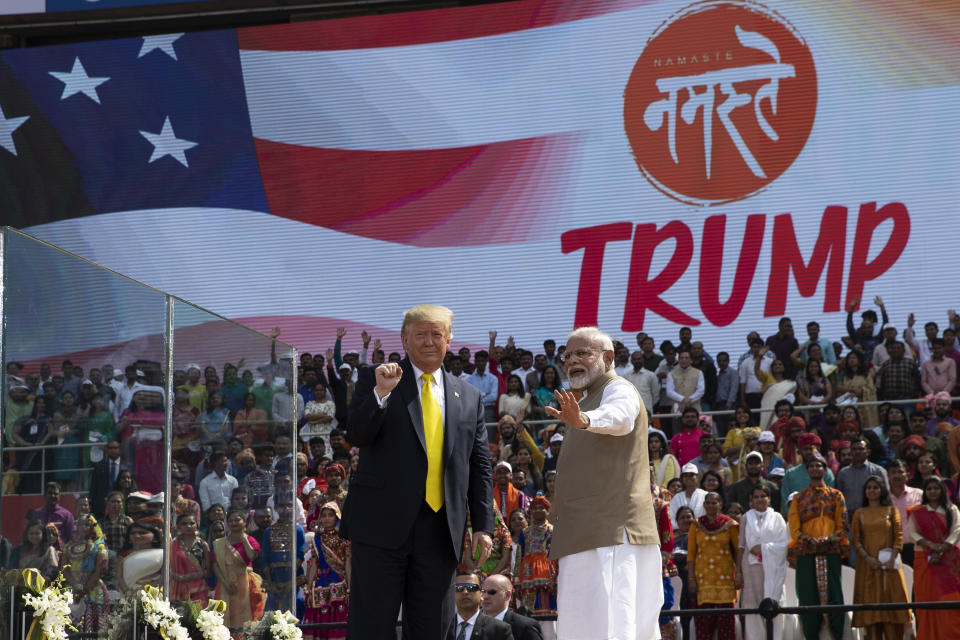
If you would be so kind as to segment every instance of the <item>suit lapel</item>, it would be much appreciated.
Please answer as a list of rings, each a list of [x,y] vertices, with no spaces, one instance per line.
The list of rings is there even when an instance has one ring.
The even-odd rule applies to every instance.
[[[445,468],[454,449],[457,432],[456,426],[459,422],[461,405],[460,399],[461,393],[461,381],[447,372],[443,370],[445,393],[445,411],[444,426],[443,459]]]
[[[405,359],[401,361],[402,376],[397,388],[403,401],[406,406],[413,426],[422,449],[426,452],[423,418],[420,402],[419,385],[409,359]]]
[[[470,640],[475,638],[479,639],[484,637],[483,630],[486,623],[484,614],[481,613],[478,617],[475,623],[471,633]]]

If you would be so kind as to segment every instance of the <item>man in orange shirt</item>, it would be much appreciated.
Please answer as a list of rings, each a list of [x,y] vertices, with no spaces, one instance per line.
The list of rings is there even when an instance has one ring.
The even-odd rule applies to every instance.
[[[845,531],[847,516],[843,493],[824,484],[827,463],[818,452],[806,460],[806,468],[811,484],[797,493],[790,503],[789,516],[790,539],[789,548],[789,559],[796,569],[796,591],[799,605],[842,604],[841,559],[849,553],[850,543]],[[818,640],[823,616],[816,614],[802,614],[800,618],[805,640]],[[833,638],[842,638],[845,616],[841,611],[826,615]]]

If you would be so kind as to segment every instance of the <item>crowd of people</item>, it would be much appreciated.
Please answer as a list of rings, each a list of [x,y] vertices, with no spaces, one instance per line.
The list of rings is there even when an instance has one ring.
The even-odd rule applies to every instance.
[[[846,334],[836,342],[821,336],[818,322],[808,322],[802,344],[787,317],[767,339],[751,331],[745,350],[710,353],[683,327],[675,342],[639,333],[634,346],[615,342],[615,372],[635,386],[651,419],[648,440],[654,502],[663,558],[664,606],[716,608],[718,615],[696,618],[696,637],[734,638],[734,616],[718,610],[756,606],[764,597],[782,601],[787,566],[795,567],[800,604],[841,603],[840,573],[843,562],[856,567],[855,602],[907,602],[901,562],[914,567],[914,600],[960,600],[959,429],[952,397],[960,358],[956,334],[960,319],[951,310],[946,328],[929,321],[916,337],[912,313],[901,335],[878,297],[881,318],[869,308],[855,327],[851,303]],[[171,599],[204,602],[213,596],[228,601],[228,624],[237,627],[291,601],[293,589],[302,622],[345,622],[350,598],[350,543],[338,536],[339,519],[360,454],[345,438],[354,386],[362,368],[401,360],[364,332],[357,352],[342,353],[346,331],[339,328],[335,345],[322,355],[300,354],[296,391],[292,387],[294,363],[276,360],[250,371],[234,364],[189,366],[173,372],[171,496],[175,522],[163,520],[165,395],[161,365],[143,359],[118,370],[108,364],[85,370],[66,360],[56,375],[47,364],[32,372],[11,361],[6,370],[4,493],[44,494],[23,525],[23,539],[5,562],[9,568],[34,567],[50,577],[69,564],[66,577],[81,597],[77,616],[85,630],[100,630],[111,600],[159,580],[163,540],[171,538]],[[564,346],[547,339],[535,353],[491,332],[486,350],[448,352],[444,368],[481,391],[494,470],[494,530],[491,557],[478,564],[466,531],[458,581],[484,587],[458,589],[458,598],[532,615],[557,613],[557,563],[550,559],[551,508],[566,428],[546,411],[558,408],[555,390],[569,387],[563,365]],[[852,622],[871,638],[900,638],[915,620],[919,638],[951,638],[960,632],[956,611],[857,612]],[[690,637],[690,621],[662,618],[663,637]],[[818,638],[823,615],[800,616],[805,638]],[[554,637],[553,622],[543,620],[536,631],[525,625],[524,637]],[[746,617],[745,638],[761,637],[759,617]],[[839,639],[846,616],[830,614],[828,628]],[[306,637],[344,637],[342,629],[307,630]],[[79,495],[75,511],[60,506],[61,491]],[[678,574],[683,587],[674,594],[671,578]]]

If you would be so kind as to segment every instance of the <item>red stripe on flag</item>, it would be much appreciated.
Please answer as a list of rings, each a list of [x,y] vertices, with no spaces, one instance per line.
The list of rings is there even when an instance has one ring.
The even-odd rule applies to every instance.
[[[255,138],[261,174],[270,210],[275,215],[363,237],[424,247],[475,245],[529,242],[544,228],[538,224],[547,218],[556,186],[563,183],[576,137],[573,133],[459,148],[393,151],[360,151],[304,147]]]
[[[654,0],[524,0],[517,2],[496,3],[485,5],[326,20],[262,27],[237,29],[240,50],[309,51],[372,48],[411,45],[488,36],[574,21],[615,12],[650,3]]]

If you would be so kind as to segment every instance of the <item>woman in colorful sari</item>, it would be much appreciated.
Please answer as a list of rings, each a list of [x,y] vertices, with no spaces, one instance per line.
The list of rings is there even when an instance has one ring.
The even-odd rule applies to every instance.
[[[960,537],[960,511],[947,501],[947,491],[941,479],[935,476],[927,479],[923,486],[923,496],[921,504],[909,508],[906,535],[915,544],[914,563],[914,601],[960,601],[960,553],[957,548],[957,542]],[[960,640],[960,612],[953,610],[918,610],[917,640]]]
[[[346,622],[348,615],[347,600],[350,576],[350,542],[340,537],[338,533],[340,509],[335,501],[324,503],[320,510],[319,529],[308,547],[306,587],[304,587],[305,605],[304,624]],[[304,638],[311,639],[345,638],[345,629],[321,629],[304,632]]]
[[[478,567],[475,562],[479,559],[480,549],[471,555],[473,531],[468,519],[468,528],[465,534],[461,557],[462,562],[459,568],[470,571],[478,568],[482,574],[481,581],[490,575],[505,573],[510,570],[513,544],[512,537],[508,526],[498,510],[492,504],[492,509],[494,516],[494,530],[491,536],[493,543],[488,559]]]
[[[260,555],[260,547],[256,540],[245,532],[246,513],[238,510],[231,510],[226,518],[227,536],[214,540],[211,560],[217,580],[216,598],[224,600],[228,604],[224,623],[231,627],[241,627],[247,622],[260,620],[264,611],[265,597],[260,576],[253,572],[252,567]]]
[[[769,598],[782,605],[784,600],[789,530],[782,516],[770,508],[771,495],[767,486],[757,485],[750,493],[751,509],[746,512],[741,520],[737,558],[737,573],[742,577],[741,608],[757,608],[763,599]],[[750,615],[745,617],[744,638],[765,638],[765,621],[758,615]],[[774,640],[781,640],[783,629],[783,616],[777,616],[774,620]]]
[[[193,513],[184,513],[177,518],[178,535],[171,545],[172,567],[170,578],[170,601],[175,602],[197,601],[204,608],[208,602],[209,588],[205,579],[209,571],[209,547],[199,534],[197,516]]]
[[[705,515],[696,519],[690,529],[687,547],[688,590],[696,599],[696,609],[731,609],[736,601],[737,588],[742,586],[742,578],[735,570],[735,554],[739,538],[739,527],[734,519],[720,512],[721,500],[717,493],[710,491],[704,498]],[[717,629],[717,640],[735,640],[735,621],[733,615],[716,615],[712,616],[698,616],[695,623],[697,640],[710,640]]]
[[[107,550],[103,534],[95,518],[88,513],[77,519],[74,539],[67,546],[61,560],[64,577],[74,593],[74,604],[71,609],[73,621],[80,620],[79,631],[86,633],[98,631],[105,626],[109,607],[109,596],[102,578],[107,572],[109,564]]]

